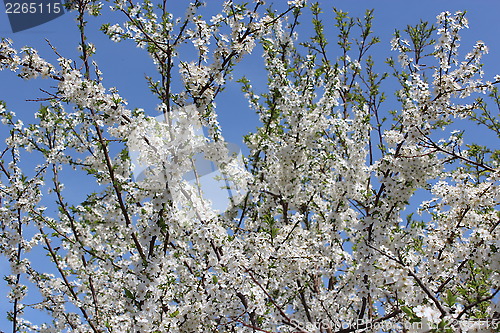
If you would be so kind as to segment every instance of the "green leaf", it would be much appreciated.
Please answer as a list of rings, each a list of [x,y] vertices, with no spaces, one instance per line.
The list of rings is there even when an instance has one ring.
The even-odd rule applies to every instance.
[[[124,292],[127,298],[131,299],[135,299],[135,297],[131,291],[125,288],[124,287]]]
[[[450,307],[451,307],[456,303],[457,297],[449,290],[447,290],[447,292],[445,300],[446,304]]]
[[[406,306],[402,306],[401,309],[404,312],[410,316],[415,316],[415,314],[412,309]]]

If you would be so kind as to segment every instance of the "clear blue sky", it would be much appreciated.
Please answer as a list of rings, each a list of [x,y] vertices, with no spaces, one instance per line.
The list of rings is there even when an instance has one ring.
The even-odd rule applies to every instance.
[[[382,41],[375,50],[380,60],[395,54],[390,52],[389,42],[395,28],[402,29],[408,24],[416,24],[421,19],[434,23],[437,14],[445,10],[453,12],[459,10],[467,10],[470,28],[462,33],[463,53],[478,40],[482,40],[489,46],[490,54],[485,57],[486,65],[486,79],[492,79],[495,74],[500,74],[500,66],[498,62],[500,54],[500,25],[498,21],[500,9],[500,0],[423,0],[419,1],[389,0],[340,0],[330,1],[322,0],[321,3],[325,13],[330,13],[333,6],[349,12],[354,16],[361,16],[366,9],[374,8],[375,19],[373,29]],[[97,45],[97,53],[94,57],[104,75],[104,84],[107,88],[116,86],[123,97],[128,100],[130,108],[139,107],[144,108],[149,115],[156,115],[154,99],[149,92],[143,74],[154,74],[154,68],[145,51],[134,47],[132,43],[113,43],[97,29],[105,22],[111,23],[122,16],[105,16],[97,19],[98,24],[93,24],[93,18],[89,19],[88,33],[89,41]],[[78,33],[75,22],[76,13],[68,13],[43,25],[22,32],[12,33],[9,24],[4,6],[0,4],[0,37],[12,38],[15,47],[30,46],[39,49],[42,57],[51,60],[57,59],[44,40],[48,39],[64,57],[77,57]],[[241,145],[243,136],[257,127],[257,117],[248,109],[247,102],[239,91],[239,84],[231,83],[217,101],[217,107],[223,132],[227,140]],[[10,72],[3,70],[0,74],[0,100],[6,101],[9,109],[14,111],[26,123],[33,121],[33,114],[37,111],[39,103],[24,100],[45,96],[38,88],[48,88],[55,85],[53,81],[39,79],[32,81],[23,81]],[[245,75],[257,82],[265,82],[265,72],[261,66],[262,62],[257,48],[255,54],[248,58],[234,73],[235,80]],[[10,332],[10,326],[6,321],[4,312],[11,307],[6,300],[4,282],[0,282],[0,331]],[[333,15],[325,16],[325,24],[327,31],[333,31],[327,24],[333,24]],[[179,0],[167,0],[174,6],[181,6],[189,1]],[[0,127],[0,142],[7,136],[7,127]],[[7,273],[6,263],[0,260],[0,275]],[[209,0],[210,5],[220,4],[223,0]],[[274,0],[275,4],[282,4],[286,1]]]
[[[495,60],[500,54],[500,26],[497,21],[500,10],[500,2],[493,0],[433,0],[413,1],[391,0],[343,0],[321,1],[325,14],[330,13],[333,6],[349,12],[354,16],[363,14],[366,8],[375,8],[374,32],[383,40],[374,50],[382,60],[395,53],[389,51],[389,41],[395,28],[402,29],[408,24],[416,24],[421,19],[435,22],[436,15],[443,10],[466,10],[471,28],[463,32],[463,51],[480,38],[490,47],[490,55],[485,58],[487,64],[486,73],[500,73]],[[92,24],[92,17],[88,26],[89,40],[98,46],[95,58],[104,74],[104,84],[107,88],[116,86],[123,97],[128,100],[130,107],[140,107],[155,116],[155,100],[151,97],[143,76],[155,72],[150,59],[143,50],[134,47],[131,42],[112,43],[98,29],[102,24],[122,16],[100,16],[97,20],[98,24]],[[43,25],[22,32],[12,33],[3,6],[0,4],[0,37],[8,37],[14,40],[15,47],[32,46],[39,49],[42,57],[55,60],[55,56],[46,43],[47,38],[65,57],[77,57],[78,32],[74,23],[76,13],[68,13]],[[219,117],[227,138],[236,143],[241,143],[241,134],[255,129],[256,124],[254,114],[248,109],[237,82],[229,85],[218,100]],[[45,95],[37,89],[54,85],[48,80],[24,81],[13,77],[12,73],[4,71],[0,73],[0,84],[2,88],[0,96],[24,120],[30,120],[37,107],[37,103],[22,101]],[[247,58],[235,72],[233,77],[238,78],[244,75],[262,80],[265,75],[264,70],[257,70],[256,64],[262,64],[257,48],[255,54]],[[189,1],[169,1],[176,7]],[[328,25],[333,20],[328,20],[324,22],[328,32]],[[214,4],[223,2],[222,0],[208,1]],[[276,4],[283,4],[285,0],[275,1]]]

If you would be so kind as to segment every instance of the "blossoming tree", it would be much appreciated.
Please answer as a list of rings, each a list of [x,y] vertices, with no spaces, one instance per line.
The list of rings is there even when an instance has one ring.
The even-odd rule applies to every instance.
[[[488,48],[480,41],[466,54],[459,53],[460,31],[468,26],[464,13],[440,13],[435,26],[423,22],[396,33],[390,46],[399,54],[379,73],[369,52],[379,40],[371,35],[372,11],[361,19],[351,19],[343,11],[335,10],[336,43],[328,44],[319,5],[290,0],[282,11],[264,10],[263,0],[243,4],[226,0],[217,15],[207,18],[197,13],[203,1],[191,3],[184,17],[176,18],[167,12],[166,1],[160,3],[117,0],[109,4],[125,16],[125,23],[104,25],[102,29],[112,40],[131,40],[149,52],[159,75],[148,80],[164,122],[139,110],[129,110],[117,90],[103,87],[100,72],[92,58],[95,48],[86,38],[86,21],[99,14],[103,3],[93,0],[74,0],[71,5],[78,15],[81,58],[76,61],[59,57],[57,65],[47,62],[32,48],[15,49],[9,39],[0,42],[0,66],[25,79],[45,78],[57,84],[37,113],[38,122],[25,126],[3,102],[0,106],[3,128],[0,167],[0,252],[9,259],[11,272],[6,278],[12,310],[8,313],[14,332],[377,332],[410,332],[413,324],[432,332],[467,332],[488,320],[492,332],[499,317],[499,155],[500,121],[493,110],[500,106],[497,87],[500,77],[483,80],[481,58]],[[262,125],[245,139],[250,151],[242,168],[229,153],[217,119],[215,103],[239,60],[261,43],[268,79],[264,93],[257,93],[247,78],[239,80],[251,106],[258,114]],[[215,210],[196,182],[187,182],[185,174],[193,171],[193,156],[200,153],[214,163],[240,194],[224,211]],[[97,188],[76,206],[65,199],[64,176],[90,174]],[[492,137],[490,148],[473,142],[465,130],[451,131],[456,120],[477,124]],[[129,147],[133,139],[141,163],[149,166],[141,180],[135,177]],[[312,37],[306,38],[298,23],[308,14],[312,19]],[[395,78],[399,85],[393,98],[381,91],[388,79]],[[52,320],[35,324],[30,308],[48,313]],[[28,171],[24,159],[37,153],[42,162]],[[208,136],[196,135],[197,123],[208,129]],[[37,292],[38,302],[29,302],[26,293]],[[185,44],[193,44],[198,54],[186,51]],[[36,264],[43,253],[50,264]]]

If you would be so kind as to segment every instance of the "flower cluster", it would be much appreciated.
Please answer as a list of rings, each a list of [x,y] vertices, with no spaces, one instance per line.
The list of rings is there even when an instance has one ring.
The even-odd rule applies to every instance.
[[[338,31],[339,58],[329,52],[318,5],[310,5],[314,35],[307,38],[297,32],[299,15],[307,9],[305,1],[288,1],[282,12],[263,11],[263,0],[244,4],[226,0],[218,13],[203,16],[204,1],[193,1],[178,19],[159,4],[116,0],[111,7],[125,16],[127,22],[104,25],[102,29],[113,41],[130,40],[146,50],[159,72],[146,80],[158,101],[159,117],[127,108],[127,102],[114,88],[105,88],[98,69],[91,75],[93,44],[79,44],[81,64],[60,56],[55,65],[44,60],[32,48],[14,49],[10,40],[0,41],[0,69],[11,69],[24,79],[47,78],[57,84],[37,113],[37,123],[24,125],[4,102],[0,102],[2,124],[10,129],[0,154],[0,253],[9,260],[10,272],[6,277],[12,309],[9,314],[16,331],[53,332],[293,332],[313,326],[331,332],[318,323],[336,323],[362,330],[408,322],[461,331],[460,320],[498,319],[498,295],[500,288],[499,197],[499,151],[470,141],[466,131],[452,130],[455,120],[475,122],[498,135],[498,121],[482,99],[471,101],[471,96],[489,94],[499,106],[495,82],[484,82],[481,59],[488,49],[481,41],[460,61],[459,31],[468,27],[464,13],[440,13],[436,28],[423,23],[396,34],[390,46],[399,53],[400,65],[389,61],[401,87],[395,112],[387,114],[380,83],[389,75],[376,73],[369,52],[378,39],[371,36],[372,14],[356,22],[337,9],[334,24]],[[262,47],[268,85],[254,88],[248,78],[241,78],[242,90],[261,121],[258,129],[244,138],[249,150],[244,168],[223,136],[215,104],[238,62],[259,43]],[[221,178],[211,184],[225,184],[233,200],[222,209],[215,209],[199,168],[216,168]],[[84,13],[98,14],[101,3],[77,0],[71,5],[78,11],[81,40],[86,41]],[[47,312],[53,320],[45,322],[28,321],[33,310]],[[356,51],[349,46],[357,26],[360,30]],[[39,300],[31,302],[32,290]]]

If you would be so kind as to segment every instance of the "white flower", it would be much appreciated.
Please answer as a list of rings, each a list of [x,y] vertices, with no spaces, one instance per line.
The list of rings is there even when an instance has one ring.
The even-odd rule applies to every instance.
[[[304,7],[306,3],[306,0],[291,0],[289,1],[288,2],[288,6],[293,7]]]
[[[430,323],[436,324],[440,322],[440,312],[436,310],[429,306],[425,306],[419,305],[414,308],[414,310],[415,314],[419,317],[423,319],[427,319]]]
[[[397,145],[399,143],[404,140],[404,138],[403,134],[398,131],[394,130],[388,130],[384,132],[384,137],[387,143],[391,146]]]

